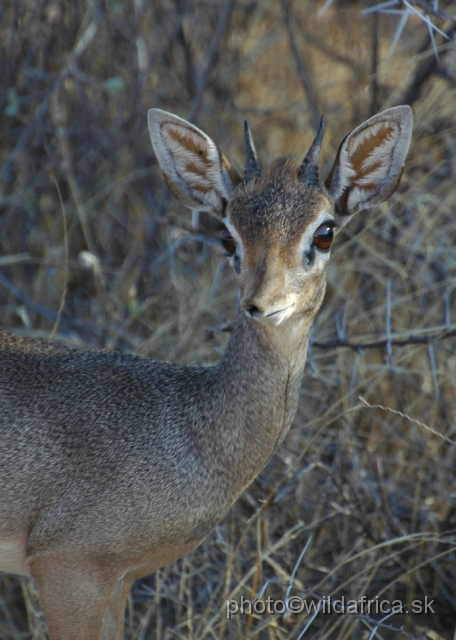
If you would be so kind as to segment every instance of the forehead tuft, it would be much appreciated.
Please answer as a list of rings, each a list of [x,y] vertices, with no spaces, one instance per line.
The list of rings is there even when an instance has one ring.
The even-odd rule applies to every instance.
[[[287,240],[291,235],[298,234],[326,208],[330,214],[332,206],[323,186],[306,185],[298,179],[298,166],[292,157],[283,157],[276,160],[262,170],[261,175],[247,184],[238,187],[230,200],[227,210],[227,214],[231,222],[239,231],[245,241],[254,241],[264,236]]]

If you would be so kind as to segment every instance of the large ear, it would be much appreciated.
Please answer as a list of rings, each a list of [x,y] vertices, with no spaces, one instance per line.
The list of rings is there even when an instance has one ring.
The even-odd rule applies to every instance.
[[[413,115],[409,106],[399,106],[387,110],[371,118],[357,128],[344,139],[340,147],[333,167],[326,181],[326,186],[334,200],[339,220],[343,226],[356,211],[379,204],[391,196],[399,184],[411,138],[413,123]]]
[[[166,181],[173,194],[182,204],[192,209],[209,212],[221,217],[235,185],[240,179],[226,158],[208,136],[189,122],[159,109],[151,109],[148,113],[148,126],[153,147]]]

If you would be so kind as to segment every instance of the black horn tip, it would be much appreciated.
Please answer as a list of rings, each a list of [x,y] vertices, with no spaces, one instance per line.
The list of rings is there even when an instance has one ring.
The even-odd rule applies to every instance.
[[[246,185],[252,178],[255,178],[259,176],[261,172],[256,153],[251,132],[248,123],[246,119],[244,122],[245,143],[246,149],[245,181]]]
[[[318,168],[320,151],[324,132],[324,118],[322,115],[315,138],[298,172],[298,179],[309,185],[319,185],[319,166]]]

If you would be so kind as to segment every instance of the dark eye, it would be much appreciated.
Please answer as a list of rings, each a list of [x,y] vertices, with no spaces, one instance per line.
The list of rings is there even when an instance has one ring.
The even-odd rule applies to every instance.
[[[312,245],[318,249],[322,251],[327,251],[330,249],[333,239],[334,235],[333,228],[335,223],[329,222],[323,224],[318,227],[313,236],[313,241]]]
[[[236,244],[234,239],[226,227],[223,227],[221,234],[221,243],[224,248],[230,256],[234,255],[236,248]]]

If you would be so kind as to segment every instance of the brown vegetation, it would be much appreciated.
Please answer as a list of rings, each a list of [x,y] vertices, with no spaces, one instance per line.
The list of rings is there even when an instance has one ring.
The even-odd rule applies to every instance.
[[[400,189],[388,203],[353,220],[333,251],[327,298],[315,324],[298,415],[283,447],[211,537],[190,555],[134,586],[126,619],[127,638],[252,638],[278,640],[305,638],[453,638],[456,621],[456,372],[455,259],[456,79],[453,69],[454,4],[442,2],[434,23],[451,37],[436,36],[440,59],[435,58],[427,30],[419,18],[410,19],[392,55],[388,55],[398,17],[360,13],[369,2],[335,2],[318,18],[323,1],[175,0],[6,0],[0,9],[0,313],[3,329],[77,345],[114,348],[172,361],[204,363],[217,362],[227,340],[225,329],[235,311],[235,286],[210,220],[201,214],[198,228],[169,194],[157,166],[147,133],[146,114],[150,107],[163,108],[193,121],[210,135],[237,166],[243,167],[242,120],[248,117],[262,164],[281,153],[305,154],[321,112],[327,124],[322,156],[327,169],[342,136],[376,111],[405,102],[413,107],[417,125]],[[302,597],[317,602],[325,598],[358,600],[362,597],[402,601],[409,609],[414,600],[433,600],[434,615],[343,614],[226,615],[226,600]],[[0,639],[41,638],[42,624],[30,585],[4,575],[0,580]]]

